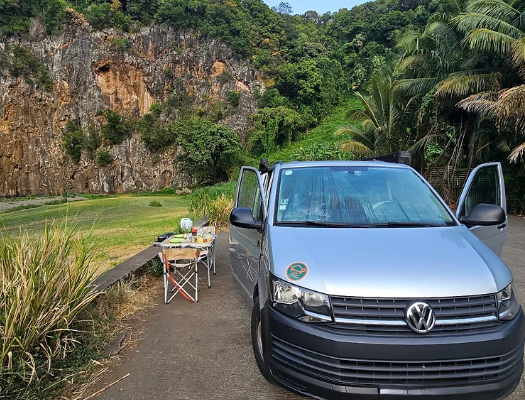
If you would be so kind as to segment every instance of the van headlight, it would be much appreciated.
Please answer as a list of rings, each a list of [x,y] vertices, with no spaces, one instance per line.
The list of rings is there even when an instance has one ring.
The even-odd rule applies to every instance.
[[[497,293],[498,311],[500,321],[501,320],[511,320],[518,314],[520,307],[519,301],[516,294],[513,283],[511,283],[501,291]]]
[[[273,307],[284,314],[302,321],[311,323],[320,322],[332,322],[332,315],[329,297],[325,294],[312,291],[296,286],[271,276],[271,292],[270,297]]]

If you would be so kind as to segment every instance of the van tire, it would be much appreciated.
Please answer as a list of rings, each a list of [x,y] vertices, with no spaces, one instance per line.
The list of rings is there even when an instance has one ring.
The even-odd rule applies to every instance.
[[[262,334],[263,331],[261,323],[261,315],[259,307],[259,300],[257,296],[254,300],[254,305],[252,310],[251,321],[251,333],[252,345],[255,358],[258,367],[262,375],[270,382],[274,382],[269,369],[267,355],[264,349],[262,342],[263,341]]]

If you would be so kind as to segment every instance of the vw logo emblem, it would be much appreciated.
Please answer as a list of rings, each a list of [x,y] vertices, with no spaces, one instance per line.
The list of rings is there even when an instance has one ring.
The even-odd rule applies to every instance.
[[[407,308],[406,315],[406,322],[410,329],[417,333],[421,334],[425,334],[432,330],[435,324],[436,320],[435,314],[432,308],[428,304],[421,302],[416,302],[411,305]]]

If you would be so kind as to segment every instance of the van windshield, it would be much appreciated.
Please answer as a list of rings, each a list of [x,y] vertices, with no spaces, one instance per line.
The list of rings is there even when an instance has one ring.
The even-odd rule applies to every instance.
[[[382,167],[340,166],[335,167],[314,167],[286,168],[281,170],[276,209],[276,224],[286,225],[353,226],[363,227],[404,226],[448,226],[455,225],[453,218],[426,184],[411,169]]]

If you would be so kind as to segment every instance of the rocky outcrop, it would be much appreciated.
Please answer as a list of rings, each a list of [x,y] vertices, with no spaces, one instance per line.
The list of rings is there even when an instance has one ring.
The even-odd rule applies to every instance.
[[[87,154],[83,153],[79,163],[74,163],[64,149],[62,141],[62,129],[69,120],[78,121],[85,131],[91,126],[100,127],[103,122],[102,112],[108,108],[135,118],[143,117],[153,103],[165,100],[176,79],[181,79],[187,92],[195,96],[197,104],[210,104],[226,98],[228,91],[237,90],[240,94],[240,104],[222,122],[236,131],[243,141],[250,124],[250,116],[257,110],[253,92],[262,88],[255,71],[248,63],[236,57],[227,45],[219,41],[201,39],[194,33],[180,32],[164,26],[145,27],[136,33],[118,34],[112,31],[95,32],[88,27],[68,27],[57,35],[19,42],[24,47],[30,48],[45,67],[53,83],[53,90],[48,90],[11,75],[4,70],[0,77],[0,196],[36,194],[59,194],[65,191],[103,193],[161,189],[167,186],[179,186],[184,184],[184,178],[179,175],[173,162],[176,150],[172,149],[156,154],[150,153],[137,135],[126,139],[121,145],[103,147],[112,154],[114,162],[102,168]],[[6,50],[11,43],[0,43],[0,50]]]

